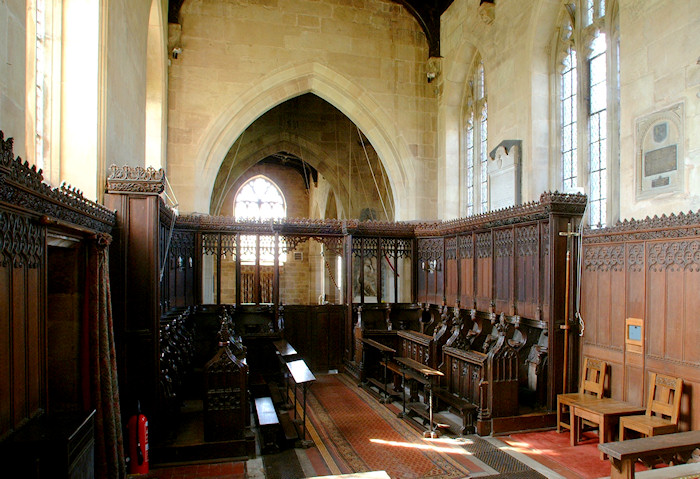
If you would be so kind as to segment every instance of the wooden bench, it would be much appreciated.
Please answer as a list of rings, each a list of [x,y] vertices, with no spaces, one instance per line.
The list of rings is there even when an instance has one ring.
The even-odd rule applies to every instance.
[[[614,442],[599,444],[598,448],[602,453],[607,455],[611,463],[611,479],[631,479],[635,477],[635,461],[640,460],[646,462],[660,457],[668,459],[667,464],[680,457],[680,462],[685,462],[694,449],[700,447],[700,431],[690,431],[679,433],[675,433],[658,436]]]
[[[396,352],[396,350],[370,338],[362,338],[363,348],[363,362],[362,375],[364,380],[363,384],[369,383],[378,388],[381,402],[390,402],[392,397],[397,395],[390,391],[388,385],[388,371],[390,368],[390,364],[395,364],[390,360]],[[368,348],[377,351],[382,357],[378,364],[383,370],[383,380],[378,379],[377,377],[373,376],[368,359],[369,355]]]
[[[257,397],[255,401],[256,420],[259,428],[261,444],[261,449],[265,451],[275,451],[279,449],[277,439],[279,431],[280,422],[273,404],[271,397]]]
[[[571,425],[569,423],[562,421],[562,417],[568,417],[568,410],[573,403],[592,397],[603,398],[604,385],[607,374],[607,363],[603,361],[585,357],[579,392],[562,394],[557,395],[557,432],[561,432],[561,428],[570,429]]]
[[[277,407],[281,407],[286,401],[282,394],[278,385],[274,382],[269,382],[268,387],[270,392],[270,396],[274,405]]]
[[[288,444],[293,444],[299,437],[297,429],[294,423],[290,417],[288,413],[283,412],[280,416],[280,420],[285,439]]]
[[[458,427],[458,430],[454,432],[460,435],[474,433],[475,425],[474,419],[478,409],[476,405],[458,396],[447,389],[442,387],[435,387],[433,391],[438,400],[443,402],[448,405],[448,410],[461,418],[462,422]]]

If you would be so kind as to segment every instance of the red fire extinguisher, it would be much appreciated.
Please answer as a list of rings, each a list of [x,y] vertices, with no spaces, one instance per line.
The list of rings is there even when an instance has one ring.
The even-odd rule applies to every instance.
[[[140,400],[137,404],[137,414],[131,417],[127,425],[127,429],[129,441],[129,474],[147,474],[149,471],[149,455],[148,432],[148,421],[145,415],[141,414],[140,405]]]

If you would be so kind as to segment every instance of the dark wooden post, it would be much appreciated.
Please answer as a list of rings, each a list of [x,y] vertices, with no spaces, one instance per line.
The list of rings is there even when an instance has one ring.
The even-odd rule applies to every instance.
[[[160,234],[161,208],[166,207],[159,195],[164,190],[164,175],[162,170],[156,171],[150,168],[146,175],[127,166],[116,169],[108,179],[108,191],[105,197],[105,206],[117,212],[117,227],[114,232],[115,244],[111,251],[113,260],[110,267],[115,334],[122,344],[117,346],[121,354],[118,358],[120,365],[121,400],[123,405],[130,405],[140,399],[143,413],[158,422],[159,332],[159,321],[161,314],[160,279],[161,255],[165,246],[160,244]]]

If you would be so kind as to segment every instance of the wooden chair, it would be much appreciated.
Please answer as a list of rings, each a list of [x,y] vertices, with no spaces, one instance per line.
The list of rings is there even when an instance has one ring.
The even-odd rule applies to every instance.
[[[607,371],[607,363],[601,360],[589,358],[584,358],[583,372],[578,393],[557,394],[557,432],[561,432],[561,428],[570,429],[571,425],[561,420],[563,414],[568,417],[568,408],[574,403],[590,397],[602,398]]]
[[[683,382],[681,378],[677,378],[655,373],[652,373],[646,412],[644,415],[624,416],[620,418],[620,441],[625,440],[625,430],[628,429],[636,431],[646,436],[652,436],[677,432]]]

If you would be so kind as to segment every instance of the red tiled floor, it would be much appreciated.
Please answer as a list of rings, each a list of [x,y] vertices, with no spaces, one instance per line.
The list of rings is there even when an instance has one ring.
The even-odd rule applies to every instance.
[[[600,459],[598,447],[598,435],[594,433],[584,433],[584,440],[576,446],[570,446],[569,431],[559,433],[552,431],[514,434],[498,438],[507,443],[517,451],[525,454],[549,468],[568,478],[593,479],[610,475],[610,461]],[[639,463],[636,467],[638,471],[646,469]]]
[[[246,471],[245,462],[222,462],[224,463],[201,464],[191,465],[175,466],[153,469],[145,476],[129,476],[132,478],[142,477],[146,479],[192,479],[196,478],[217,479],[246,479]]]

